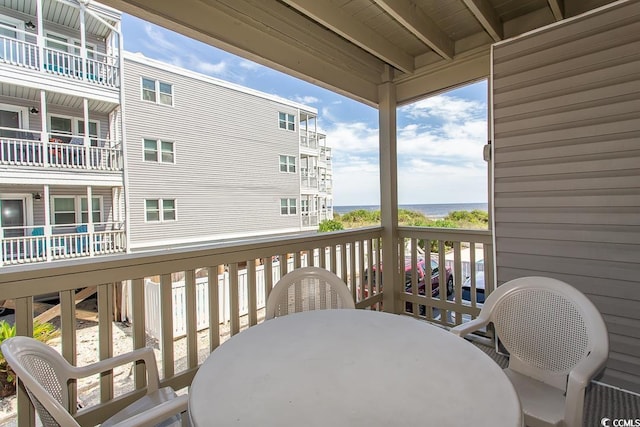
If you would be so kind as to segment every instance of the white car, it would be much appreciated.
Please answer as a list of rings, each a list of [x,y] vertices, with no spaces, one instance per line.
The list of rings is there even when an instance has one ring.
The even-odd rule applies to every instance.
[[[485,299],[485,292],[484,271],[476,271],[476,303],[480,304],[484,303]],[[472,277],[468,276],[462,285],[462,302],[471,305],[471,278]]]

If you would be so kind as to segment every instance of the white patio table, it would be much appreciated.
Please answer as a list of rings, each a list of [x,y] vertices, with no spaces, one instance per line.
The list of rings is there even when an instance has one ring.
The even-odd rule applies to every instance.
[[[408,426],[471,426],[512,427],[524,425],[520,402],[509,380],[496,363],[472,344],[442,329],[411,317],[364,310],[320,310],[282,316],[250,328],[231,338],[210,355],[196,374],[189,393],[189,415],[194,426]]]

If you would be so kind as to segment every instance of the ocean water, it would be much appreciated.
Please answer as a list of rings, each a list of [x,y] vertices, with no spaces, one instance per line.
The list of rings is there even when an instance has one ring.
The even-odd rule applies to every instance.
[[[399,208],[419,212],[430,218],[444,218],[449,212],[454,211],[467,210],[465,211],[479,210],[488,211],[488,203],[455,203],[453,204],[419,204],[399,205]],[[341,214],[361,209],[368,210],[380,210],[380,205],[355,205],[353,206],[333,206],[334,213]]]

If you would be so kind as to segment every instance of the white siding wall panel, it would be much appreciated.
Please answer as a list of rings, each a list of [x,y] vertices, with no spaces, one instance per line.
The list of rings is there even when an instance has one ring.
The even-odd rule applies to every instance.
[[[554,277],[567,282],[584,292],[602,312],[609,329],[611,350],[604,381],[640,392],[640,1],[624,3],[496,45],[493,50],[494,64],[493,80],[496,262],[499,283],[529,274]]]
[[[280,216],[280,198],[296,198],[300,210],[300,192],[299,175],[279,173],[279,154],[298,157],[299,143],[297,132],[284,131],[278,128],[278,111],[298,115],[295,108],[274,101],[220,86],[128,59],[125,64],[126,115],[130,210],[132,247],[153,243],[160,244],[171,241],[189,239],[194,241],[223,236],[230,233],[247,235],[265,230],[276,231],[300,230],[300,216]],[[144,198],[176,198],[178,209],[178,221],[164,223],[146,223],[144,216]],[[174,106],[157,105],[141,100],[141,76],[173,84],[174,92]],[[175,164],[143,162],[143,138],[166,139],[175,143]]]

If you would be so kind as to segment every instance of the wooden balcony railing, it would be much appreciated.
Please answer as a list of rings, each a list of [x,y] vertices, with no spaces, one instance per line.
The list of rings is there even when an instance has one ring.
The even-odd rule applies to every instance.
[[[406,281],[405,292],[400,293],[401,300],[405,302],[405,311],[418,317],[450,327],[476,317],[480,310],[481,301],[494,290],[493,267],[493,242],[491,230],[475,230],[417,227],[399,227],[399,236],[405,248],[406,262],[407,267],[401,280]],[[419,264],[421,260],[434,260],[434,269],[429,261],[423,263],[424,279],[420,281],[421,274]],[[445,292],[445,281],[453,278],[453,290]],[[478,289],[477,280],[483,281],[484,289]],[[465,280],[470,287],[463,292],[462,288]]]
[[[73,363],[78,356],[75,304],[79,294],[86,296],[88,289],[97,289],[96,353],[101,359],[114,355],[114,319],[128,322],[131,348],[146,347],[149,337],[156,337],[162,383],[178,389],[188,386],[206,356],[229,337],[263,320],[265,301],[278,278],[295,268],[307,265],[316,265],[334,272],[346,282],[359,309],[382,309],[381,264],[381,227],[371,227],[340,232],[265,238],[255,240],[114,256],[78,259],[65,262],[13,267],[0,274],[0,296],[13,301],[18,335],[28,335],[32,332],[34,300],[38,295],[56,293],[60,294],[61,353]],[[453,266],[456,287],[454,297],[449,299],[399,292],[403,302],[414,304],[410,314],[420,318],[419,305],[459,313],[477,313],[477,307],[466,307],[458,298],[462,277],[462,250],[468,244],[484,246],[486,269],[491,263],[491,233],[486,231],[446,230],[401,227],[400,235],[414,270],[410,270],[411,280],[416,280],[419,241],[437,242],[440,269],[445,270],[446,242],[452,242]],[[133,377],[125,390],[120,389],[115,375],[107,375],[96,379],[100,393],[98,408],[78,413],[80,424],[96,424],[143,393],[143,369],[136,366]],[[27,396],[20,391],[18,397],[19,427],[31,426],[31,408]],[[462,321],[462,316],[434,318],[433,313],[422,317],[447,325]],[[405,289],[404,273],[395,286]]]

